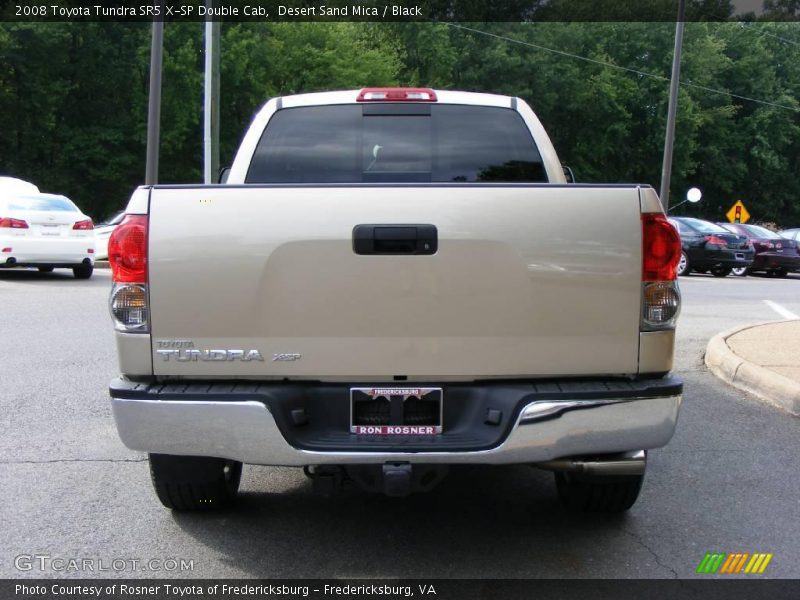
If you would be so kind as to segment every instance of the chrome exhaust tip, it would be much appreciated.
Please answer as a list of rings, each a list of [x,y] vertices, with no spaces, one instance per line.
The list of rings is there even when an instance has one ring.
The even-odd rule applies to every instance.
[[[588,475],[607,476],[616,475],[641,475],[645,473],[646,465],[646,451],[641,450],[612,456],[606,459],[600,458],[583,459],[579,458],[562,458],[533,464],[534,467],[549,471],[582,473]]]

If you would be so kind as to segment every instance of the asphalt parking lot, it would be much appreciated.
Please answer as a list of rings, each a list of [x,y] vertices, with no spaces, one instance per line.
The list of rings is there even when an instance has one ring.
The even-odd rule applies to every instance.
[[[458,468],[432,493],[403,499],[374,496],[353,490],[333,499],[317,498],[300,470],[245,466],[241,501],[235,511],[217,514],[174,514],[161,507],[152,492],[145,457],[122,446],[114,429],[106,389],[117,368],[112,332],[106,306],[110,272],[98,269],[90,281],[75,281],[70,272],[0,271],[0,380],[3,432],[0,441],[0,577],[82,577],[118,575],[130,577],[279,577],[692,578],[705,552],[767,552],[775,554],[764,577],[800,578],[800,481],[798,477],[800,421],[717,380],[702,364],[704,347],[712,335],[740,324],[784,318],[779,309],[800,315],[800,278],[716,278],[698,275],[680,279],[684,300],[679,329],[675,371],[685,382],[684,404],[676,436],[666,448],[651,453],[643,494],[626,516],[575,515],[564,511],[557,502],[551,474],[524,467]],[[92,559],[93,570],[56,570],[52,563],[56,559]],[[50,559],[24,559],[38,554]]]

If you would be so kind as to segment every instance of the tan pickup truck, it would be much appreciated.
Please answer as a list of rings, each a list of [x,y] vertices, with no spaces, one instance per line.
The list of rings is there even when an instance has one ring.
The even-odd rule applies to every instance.
[[[395,496],[432,489],[454,464],[525,464],[554,471],[559,495],[567,506],[580,510],[623,511],[634,504],[644,477],[647,450],[664,446],[674,434],[683,385],[670,375],[680,297],[675,273],[681,250],[678,235],[665,218],[656,193],[648,185],[586,185],[569,183],[543,126],[524,100],[505,96],[415,88],[368,89],[272,98],[257,114],[238,151],[225,185],[161,185],[137,188],[108,246],[114,284],[110,297],[121,375],[109,388],[120,438],[129,448],[148,452],[155,490],[163,505],[180,511],[230,505],[236,496],[243,463],[303,467],[319,492],[332,493],[344,483]]]

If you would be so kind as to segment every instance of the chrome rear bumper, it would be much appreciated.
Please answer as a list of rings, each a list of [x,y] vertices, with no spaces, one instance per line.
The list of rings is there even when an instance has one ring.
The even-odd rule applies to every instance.
[[[160,400],[112,397],[113,412],[119,434],[124,444],[131,449],[154,453],[221,457],[253,464],[284,466],[368,464],[399,462],[434,464],[501,464],[544,463],[565,457],[590,456],[656,448],[667,444],[675,431],[682,395],[675,394],[661,397],[635,398],[630,397],[568,400],[536,400],[523,407],[505,439],[495,447],[476,451],[345,451],[312,451],[292,446],[281,432],[271,412],[263,402],[252,400]]]

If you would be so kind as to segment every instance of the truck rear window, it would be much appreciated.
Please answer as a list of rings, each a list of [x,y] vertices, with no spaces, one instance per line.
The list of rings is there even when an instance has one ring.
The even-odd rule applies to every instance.
[[[258,145],[246,178],[246,183],[495,182],[548,182],[540,154],[524,121],[516,111],[502,108],[454,105],[369,104],[302,107],[278,110],[270,120]]]

